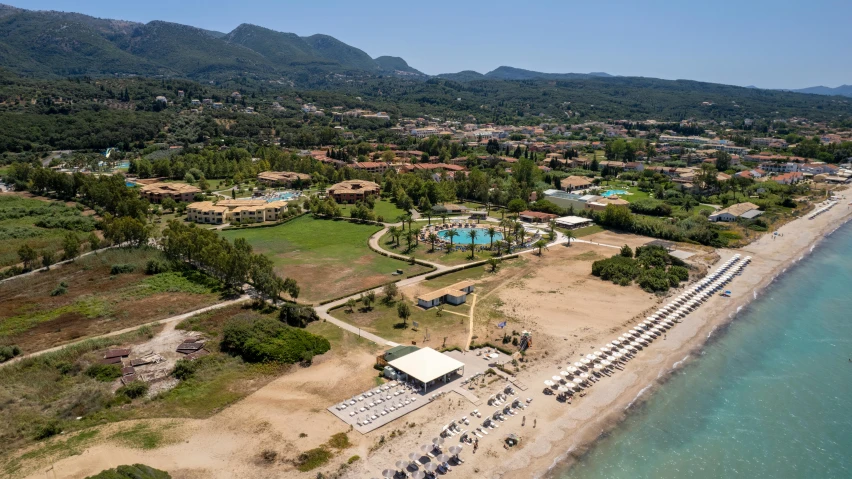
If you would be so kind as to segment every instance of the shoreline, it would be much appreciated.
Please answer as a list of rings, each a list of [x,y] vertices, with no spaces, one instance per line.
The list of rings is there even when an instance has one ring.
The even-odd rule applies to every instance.
[[[691,361],[735,320],[737,316],[780,276],[804,259],[827,237],[852,220],[852,211],[847,198],[827,213],[813,220],[802,217],[783,225],[777,232],[784,234],[782,243],[786,243],[788,233],[793,247],[777,256],[762,249],[779,241],[768,234],[738,250],[718,249],[721,262],[737,252],[754,256],[753,263],[728,287],[739,290],[727,301],[722,302],[718,296],[690,315],[675,329],[669,331],[666,343],[658,341],[633,360],[617,375],[598,385],[582,400],[557,417],[553,424],[533,434],[526,446],[519,454],[500,465],[480,471],[484,477],[506,478],[515,477],[533,477],[539,479],[554,479],[565,473],[604,437],[620,425],[630,414],[634,414],[675,374]],[[851,186],[836,193],[846,195],[852,192]],[[605,388],[610,398],[600,398]]]

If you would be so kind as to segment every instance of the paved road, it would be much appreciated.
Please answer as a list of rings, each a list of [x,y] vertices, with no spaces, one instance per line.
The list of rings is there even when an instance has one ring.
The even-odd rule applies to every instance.
[[[8,365],[26,358],[34,357],[51,352],[57,351],[61,349],[79,344],[89,340],[115,336],[131,332],[145,326],[163,325],[178,322],[193,316],[214,310],[219,309],[250,300],[252,298],[248,295],[243,295],[236,299],[223,302],[171,317],[131,327],[90,338],[88,338],[39,351],[17,357],[4,363],[0,363],[0,367]]]

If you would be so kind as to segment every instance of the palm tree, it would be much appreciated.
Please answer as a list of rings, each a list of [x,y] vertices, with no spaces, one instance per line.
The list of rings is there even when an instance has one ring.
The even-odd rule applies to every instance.
[[[490,239],[490,249],[493,249],[494,239],[497,233],[497,229],[492,226],[487,229],[487,233]]]
[[[472,260],[475,256],[474,254],[475,250],[475,242],[477,235],[477,230],[475,229],[471,229],[469,231],[468,229],[468,234],[470,241],[470,245],[471,258]]]
[[[431,218],[433,214],[433,213],[430,207],[426,212],[425,214],[427,217],[428,221],[428,225],[431,226]]]
[[[442,224],[446,224],[447,219],[447,215],[446,213],[442,213],[440,216],[442,220]]]
[[[405,215],[404,220],[408,225],[408,230],[411,231],[411,225],[413,221],[413,217],[410,213]]]
[[[550,220],[548,224],[549,228],[549,240],[552,241],[556,238],[556,234],[555,229],[556,225],[555,220]]]
[[[575,236],[573,232],[569,230],[564,233],[564,237],[567,238],[569,247],[571,244],[571,240],[575,238]]]
[[[438,240],[438,236],[434,233],[430,233],[429,236],[429,240],[431,244],[431,251],[434,252],[435,248],[435,244]]]
[[[524,235],[524,229],[523,224],[517,221],[516,220],[513,224],[514,233],[516,237],[516,242],[519,244],[523,243]]]
[[[541,256],[543,252],[543,249],[546,248],[547,243],[544,239],[540,239],[534,243],[534,246],[538,248],[539,250],[538,254]]]
[[[409,229],[405,234],[406,239],[408,247],[406,251],[409,252],[412,250],[412,242],[414,238],[414,236],[413,232]]]
[[[394,226],[390,226],[388,229],[388,234],[392,236],[392,239],[395,244],[398,239],[399,233],[398,227]]]
[[[449,247],[449,249],[452,249],[453,243],[453,238],[459,234],[456,230],[452,229],[448,230],[445,235],[445,238],[449,238],[450,242]]]
[[[500,260],[492,257],[488,261],[488,263],[491,269],[491,272],[495,272],[499,268]]]

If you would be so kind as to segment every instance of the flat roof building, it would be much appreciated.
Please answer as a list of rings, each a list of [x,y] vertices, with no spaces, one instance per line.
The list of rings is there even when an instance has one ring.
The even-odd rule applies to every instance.
[[[353,203],[364,200],[368,196],[378,195],[380,191],[380,186],[375,182],[364,180],[348,180],[336,184],[330,187],[327,191],[330,196],[338,203]]]
[[[464,374],[464,363],[431,348],[426,347],[405,355],[401,358],[388,362],[390,366],[409,378],[419,383],[425,392],[435,384],[448,382]]]
[[[474,282],[470,280],[465,280],[450,286],[426,293],[417,297],[418,305],[426,309],[445,303],[456,305],[462,304],[466,302],[466,295],[474,291]]]
[[[290,186],[295,182],[299,182],[303,184],[311,183],[311,175],[300,173],[290,172],[266,171],[258,174],[257,179],[262,183],[274,185],[279,185]]]
[[[187,208],[187,219],[194,222],[207,224],[242,223],[256,223],[278,220],[280,211],[287,208],[287,201],[266,202],[265,200],[222,200],[215,204],[208,201],[192,203]]]

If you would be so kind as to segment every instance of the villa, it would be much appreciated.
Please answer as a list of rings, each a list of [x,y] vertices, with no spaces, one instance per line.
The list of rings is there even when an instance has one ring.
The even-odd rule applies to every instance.
[[[734,221],[738,218],[743,217],[749,219],[751,219],[762,214],[757,205],[749,202],[739,203],[713,213],[708,216],[709,221],[715,222],[720,221],[729,222]]]
[[[154,183],[143,186],[140,190],[140,196],[152,203],[159,203],[166,198],[170,198],[177,202],[188,202],[194,200],[196,194],[200,193],[201,189],[185,183],[173,182],[175,183]]]
[[[193,203],[187,206],[187,219],[196,223],[213,224],[222,224],[232,222],[247,222],[256,223],[268,221],[276,221],[281,210],[287,208],[287,201],[276,201],[268,202],[262,199],[252,200],[238,199],[234,200],[222,200],[217,203],[206,201]]]
[[[339,203],[354,203],[358,201],[362,201],[368,197],[378,195],[380,191],[380,186],[374,182],[365,180],[348,180],[336,184],[330,187],[327,191],[329,196]]]
[[[290,187],[293,183],[298,182],[305,184],[311,182],[311,176],[307,174],[291,172],[266,171],[258,174],[257,178],[259,182],[270,185],[278,185]]]
[[[594,184],[586,178],[581,176],[570,176],[561,180],[560,185],[562,190],[567,192],[571,192],[577,190],[586,189]]]
[[[455,305],[459,305],[465,303],[467,294],[474,292],[474,282],[470,280],[466,280],[444,288],[421,295],[417,297],[418,306],[428,309],[432,307],[437,306],[443,303],[447,303]]]
[[[522,221],[532,223],[546,223],[559,217],[557,216],[559,215],[527,210],[519,214],[519,219]]]

